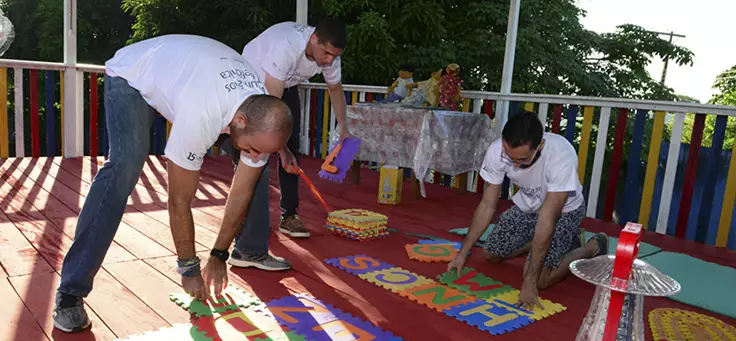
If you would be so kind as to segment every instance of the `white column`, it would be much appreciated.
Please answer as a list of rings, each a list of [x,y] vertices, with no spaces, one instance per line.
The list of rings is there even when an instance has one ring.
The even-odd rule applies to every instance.
[[[508,19],[506,43],[501,86],[500,91],[503,95],[511,93],[511,89],[515,54],[520,3],[520,0],[510,0],[509,14]],[[509,102],[505,100],[499,100],[496,109],[496,117],[495,122],[496,136],[501,136],[501,132],[507,120],[508,116]]]
[[[83,156],[83,149],[84,145],[83,134],[83,93],[84,89],[83,82],[83,73],[78,71],[76,67],[77,59],[77,0],[64,0],[64,63],[66,67],[64,74],[64,104],[65,120],[63,126],[65,139],[63,147],[65,157],[76,157]]]
[[[307,25],[308,21],[308,0],[297,0],[296,17],[296,19],[297,23]]]

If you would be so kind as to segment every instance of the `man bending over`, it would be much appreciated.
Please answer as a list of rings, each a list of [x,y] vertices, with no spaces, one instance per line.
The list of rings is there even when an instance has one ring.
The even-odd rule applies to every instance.
[[[457,256],[448,264],[448,271],[455,269],[460,272],[466,261],[468,252],[491,223],[495,212],[505,174],[519,190],[513,197],[514,206],[502,213],[484,245],[483,257],[489,262],[498,263],[508,258],[514,258],[529,252],[524,268],[519,300],[521,305],[531,309],[536,305],[541,306],[538,299],[538,289],[548,288],[569,274],[569,264],[574,260],[593,257],[607,253],[607,237],[603,234],[596,234],[582,247],[579,239],[580,225],[585,213],[584,197],[577,173],[578,161],[574,148],[563,136],[551,133],[544,133],[543,126],[535,114],[527,112],[510,117],[503,130],[502,138],[492,143],[487,151],[480,174],[487,184],[481,201],[475,211],[469,231]]]
[[[198,187],[200,169],[207,151],[223,133],[230,135],[234,147],[239,150],[242,167],[238,167],[229,192],[221,229],[231,231],[244,217],[256,184],[269,155],[284,148],[293,128],[293,121],[287,105],[279,98],[267,95],[264,85],[241,55],[226,45],[208,38],[189,35],[165,35],[123,47],[106,63],[105,98],[106,127],[109,138],[109,158],[94,178],[78,219],[74,241],[64,259],[53,318],[55,327],[66,332],[76,332],[89,328],[90,322],[82,301],[92,290],[93,281],[113,240],[125,210],[128,198],[140,177],[150,144],[149,133],[155,119],[159,114],[173,124],[166,145],[168,185],[168,209],[171,229],[178,259],[177,268],[184,290],[198,299],[206,297],[209,291],[205,286],[199,259],[195,253],[195,239],[191,205]],[[213,251],[206,269],[225,262],[229,244]]]

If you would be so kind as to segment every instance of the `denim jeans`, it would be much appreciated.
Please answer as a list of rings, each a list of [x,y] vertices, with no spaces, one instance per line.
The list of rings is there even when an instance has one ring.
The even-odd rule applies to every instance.
[[[57,291],[85,298],[92,290],[93,280],[100,268],[120,224],[128,199],[141,175],[144,163],[148,155],[150,143],[150,130],[157,114],[154,109],[147,104],[138,91],[128,85],[127,81],[121,78],[105,76],[104,82],[105,90],[104,102],[106,117],[106,126],[109,143],[109,157],[93,180],[78,219],[73,243],[65,256],[62,267],[60,285]]]
[[[258,258],[268,254],[268,241],[271,231],[270,223],[269,184],[269,168],[267,164],[256,185],[250,205],[241,231],[235,238],[235,248],[242,254],[248,257]],[[299,179],[298,175],[288,173],[283,168],[279,157],[279,182],[281,193],[280,206],[282,219],[296,214],[299,202],[298,183]],[[301,107],[297,87],[285,89],[283,98],[289,107],[294,119],[294,125],[293,132],[286,145],[297,158],[299,149]],[[233,147],[229,138],[222,142],[221,148],[233,157],[233,162],[237,170],[239,162],[239,154]]]
[[[281,216],[283,219],[296,214],[299,204],[299,193],[298,189],[299,179],[299,175],[289,173],[281,166],[281,162],[279,157],[279,174],[278,174],[281,196],[280,200]],[[299,154],[300,140],[301,104],[299,99],[298,88],[295,86],[284,90],[283,98],[291,112],[294,122],[292,134],[287,143],[287,147],[296,158]]]

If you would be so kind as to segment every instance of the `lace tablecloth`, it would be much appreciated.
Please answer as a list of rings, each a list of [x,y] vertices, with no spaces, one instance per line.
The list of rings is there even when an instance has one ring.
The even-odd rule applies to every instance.
[[[488,147],[494,139],[493,135],[492,122],[488,116],[483,114],[447,111],[389,105],[360,104],[347,107],[348,125],[351,133],[363,141],[355,159],[412,168],[419,180],[428,180],[429,170],[433,169],[443,174],[454,175],[479,170]]]

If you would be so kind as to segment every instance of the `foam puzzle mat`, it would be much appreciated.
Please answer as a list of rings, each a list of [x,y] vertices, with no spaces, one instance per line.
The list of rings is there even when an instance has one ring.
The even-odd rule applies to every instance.
[[[736,328],[725,323],[715,318],[694,312],[679,309],[669,308],[658,308],[649,312],[649,323],[652,334],[654,340],[663,340],[702,341],[736,341]]]
[[[239,288],[229,285],[221,295],[204,301],[194,300],[186,293],[175,293],[170,295],[170,300],[190,314],[190,323],[182,324],[125,338],[118,340],[135,341],[171,340],[214,341],[248,340],[259,341],[321,341],[356,340],[401,341],[401,338],[369,322],[338,309],[310,295],[298,293],[264,302]]]
[[[366,210],[360,209],[344,209],[330,212],[327,217],[326,228],[335,234],[351,239],[359,241],[366,241],[384,238],[389,234],[387,225],[388,221],[387,216]]]
[[[426,262],[451,262],[458,253],[453,244],[406,244],[405,248],[410,259]]]
[[[457,273],[444,273],[438,276],[439,282],[364,254],[325,259],[326,263],[336,267],[415,302],[459,320],[493,335],[505,334],[565,310],[563,305],[539,298],[545,310],[535,307],[534,312],[515,306],[518,299],[519,291],[480,273],[473,268],[465,268],[459,277]]]
[[[480,273],[474,269],[469,267],[464,267],[460,277],[456,271],[446,272],[438,276],[438,280],[444,284],[482,299],[486,299],[515,290],[513,287],[504,284]]]

